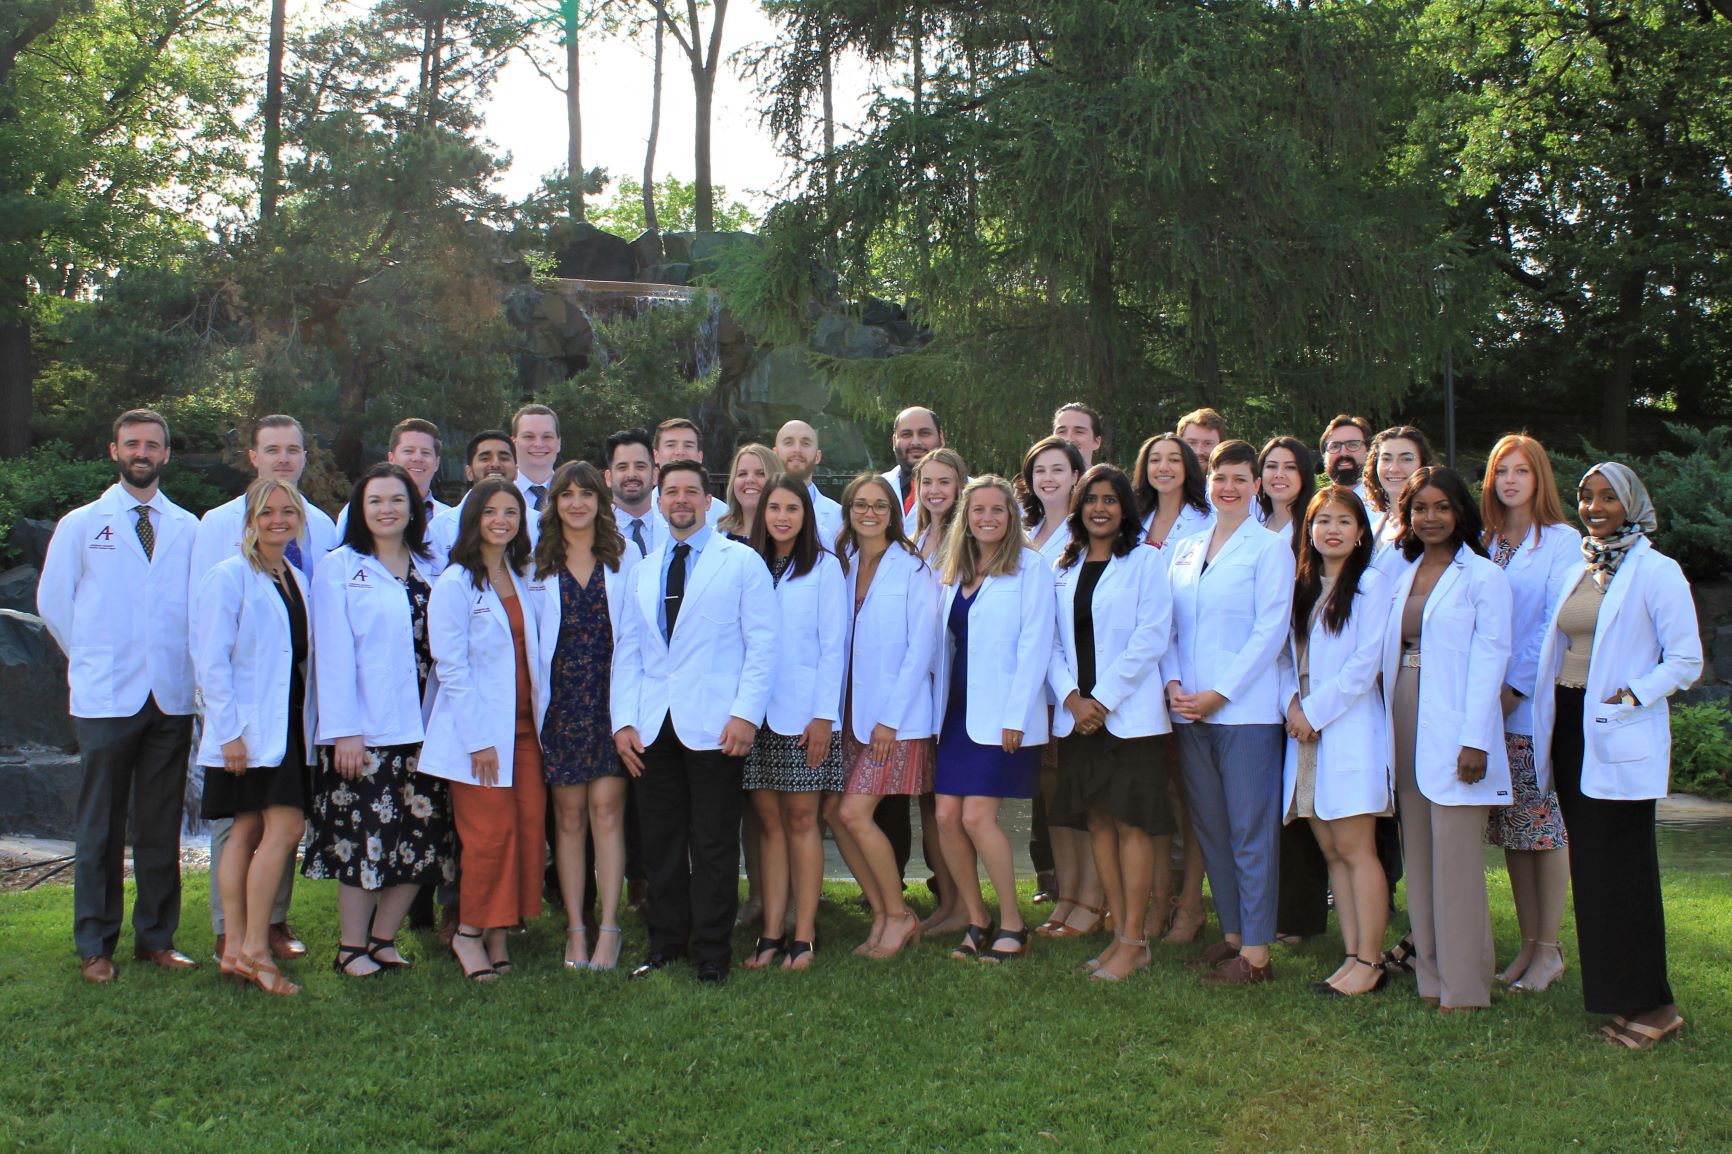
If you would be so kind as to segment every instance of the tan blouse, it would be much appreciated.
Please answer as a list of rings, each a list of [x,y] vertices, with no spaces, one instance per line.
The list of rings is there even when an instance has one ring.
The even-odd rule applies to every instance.
[[[1593,639],[1604,594],[1590,574],[1584,574],[1579,583],[1566,599],[1558,612],[1557,627],[1567,638],[1568,644],[1557,679],[1558,685],[1570,688],[1585,688],[1592,651]]]

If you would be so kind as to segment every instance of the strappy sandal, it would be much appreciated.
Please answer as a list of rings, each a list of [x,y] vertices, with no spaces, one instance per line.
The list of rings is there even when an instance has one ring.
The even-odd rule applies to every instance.
[[[980,961],[984,963],[995,964],[1027,956],[1030,952],[1030,933],[1026,926],[1013,930],[1006,929],[1001,926],[994,937],[994,946],[981,952]],[[1017,948],[1013,950],[1002,950],[996,947],[996,940],[1009,939],[1017,943]]]
[[[241,964],[243,955],[237,954],[232,955],[224,954],[218,956],[219,976],[241,985],[250,984],[250,979],[243,970]]]
[[[1414,973],[1413,959],[1418,955],[1411,936],[1404,936],[1395,947],[1383,953],[1380,960],[1385,969],[1392,972],[1399,971]]]
[[[785,936],[772,938],[759,936],[755,944],[752,956],[742,964],[744,969],[755,970],[770,967],[785,949],[786,943]],[[764,958],[765,953],[770,956]]]
[[[617,967],[619,954],[618,943],[616,943],[615,960],[606,965],[600,965],[592,959],[587,964],[590,970],[601,972],[612,971]],[[617,925],[609,926],[605,925],[598,928],[598,934],[608,934],[619,935],[623,932],[621,927]],[[601,941],[598,936],[597,946]]]
[[[1312,984],[1313,992],[1326,996],[1340,992],[1326,979]],[[1354,954],[1345,954],[1343,958],[1343,965],[1359,959]],[[1381,962],[1372,964],[1381,966]]]
[[[797,964],[801,958],[815,954],[815,947],[813,942],[799,939],[794,939],[788,947],[782,962],[782,969],[804,969],[809,968],[810,964],[804,965]]]
[[[1054,915],[1035,928],[1034,932],[1040,936],[1047,937],[1053,936],[1060,928],[1064,927],[1069,916],[1068,910],[1063,918],[1057,916],[1057,910],[1062,907],[1069,906],[1073,912],[1081,903],[1072,898],[1059,896],[1054,903]]]
[[[1084,903],[1078,902],[1073,905],[1072,915],[1077,910],[1084,910],[1094,915],[1094,921],[1086,928],[1073,927],[1068,921],[1063,922],[1047,936],[1056,939],[1067,939],[1087,936],[1104,929],[1109,929],[1110,915],[1100,907]]]
[[[242,956],[238,962],[239,972],[254,986],[267,994],[283,997],[295,996],[301,993],[302,987],[287,979],[271,959],[255,960]]]
[[[1508,985],[1512,991],[1527,992],[1543,992],[1567,971],[1567,962],[1558,943],[1554,942],[1540,942],[1536,940],[1534,944],[1537,948],[1535,955],[1522,975]],[[1537,980],[1531,983],[1527,980],[1527,973],[1532,970],[1538,957],[1537,949],[1548,949],[1556,953],[1558,960],[1558,969],[1542,983]]]
[[[384,971],[398,971],[412,968],[412,963],[400,954],[394,959],[382,958],[378,956],[381,951],[396,949],[396,937],[387,939],[374,936],[369,931],[368,942],[365,953]]]
[[[961,942],[950,952],[954,960],[977,960],[983,948],[987,943],[992,927],[970,924],[966,928]]]
[[[1662,1041],[1680,1032],[1686,1023],[1682,1015],[1674,1015],[1673,1019],[1663,1027],[1649,1026],[1634,1020],[1626,1020],[1621,1027],[1605,1040],[1610,1044],[1623,1046],[1632,1051],[1642,1051],[1651,1050]]]
[[[364,946],[360,947],[339,943],[332,964],[333,971],[345,977],[354,978],[363,978],[374,977],[383,972],[383,964],[373,957],[370,949]],[[364,958],[371,960],[381,967],[364,973],[352,973],[348,968],[353,962]]]
[[[1186,944],[1194,941],[1207,925],[1207,914],[1201,910],[1192,910],[1181,906],[1174,909],[1167,931],[1161,939],[1164,944]]]
[[[1357,964],[1377,970],[1378,972],[1371,985],[1361,992],[1351,994],[1334,986],[1327,981],[1316,983],[1312,988],[1319,994],[1334,997],[1358,997],[1377,992],[1386,987],[1390,974],[1381,962],[1374,962],[1350,955],[1351,960]]]
[[[465,978],[478,982],[490,982],[499,980],[500,972],[490,964],[472,971],[468,969],[457,950],[456,939],[461,938],[479,941],[484,936],[482,932],[465,933],[458,929],[454,934],[450,949],[451,955],[463,970]]]
[[[1125,980],[1128,975],[1122,976],[1115,973],[1102,966],[1098,966],[1089,973],[1090,980],[1109,982],[1119,982]],[[1121,944],[1135,949],[1148,950],[1148,941],[1146,936],[1141,939],[1131,939],[1121,934],[1116,936],[1116,940]],[[1129,972],[1134,973],[1141,969],[1147,968],[1146,964]]]
[[[563,964],[565,969],[576,970],[586,970],[590,968],[590,963],[588,959],[576,961],[566,958]],[[584,935],[587,928],[582,924],[578,924],[567,929],[568,938],[572,935]]]

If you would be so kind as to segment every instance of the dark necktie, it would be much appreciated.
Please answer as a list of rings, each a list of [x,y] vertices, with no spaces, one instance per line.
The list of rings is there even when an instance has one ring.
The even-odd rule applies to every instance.
[[[140,504],[134,508],[138,516],[136,527],[137,536],[148,559],[153,558],[154,542],[154,533],[149,514],[149,506]]]
[[[631,539],[640,550],[640,556],[647,556],[648,549],[643,533],[644,521],[640,518],[633,518],[631,524]]]
[[[302,552],[298,541],[292,540],[285,546],[285,558],[305,575],[308,575]]]
[[[672,561],[667,576],[665,602],[666,629],[665,634],[670,641],[676,622],[686,582],[686,559],[691,551],[691,545],[682,542],[675,545],[672,555]]]
[[[532,485],[527,489],[533,500],[533,509],[538,512],[543,511],[547,487],[543,485]]]

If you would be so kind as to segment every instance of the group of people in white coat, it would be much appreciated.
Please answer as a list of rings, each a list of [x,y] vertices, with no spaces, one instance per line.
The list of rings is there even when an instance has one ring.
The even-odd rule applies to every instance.
[[[135,950],[171,970],[196,964],[173,947],[179,888],[174,822],[196,708],[206,817],[228,823],[213,889],[220,971],[279,995],[299,990],[275,963],[304,951],[284,922],[292,860],[312,817],[302,874],[340,883],[336,971],[357,978],[410,965],[394,940],[418,892],[433,886],[458,913],[450,948],[467,977],[490,982],[511,970],[508,931],[540,913],[550,830],[572,969],[614,969],[628,856],[647,885],[648,948],[634,977],[689,959],[707,984],[729,975],[743,816],[760,934],[744,965],[812,966],[826,822],[874,915],[858,954],[887,959],[942,933],[954,957],[1004,963],[1030,952],[1001,802],[1037,798],[1060,903],[1039,933],[1062,938],[1113,928],[1087,972],[1116,982],[1151,964],[1150,930],[1182,942],[1202,929],[1201,882],[1208,875],[1222,937],[1194,961],[1209,986],[1268,982],[1288,885],[1284,826],[1312,831],[1346,950],[1319,992],[1354,997],[1383,987],[1393,966],[1413,969],[1421,996],[1449,1013],[1488,1005],[1493,982],[1543,990],[1565,966],[1558,930],[1572,880],[1585,999],[1610,1043],[1644,1049],[1682,1027],[1668,984],[1652,809],[1668,783],[1667,697],[1700,672],[1694,610],[1681,570],[1653,549],[1654,509],[1634,472],[1612,461],[1592,468],[1577,487],[1584,538],[1566,524],[1544,448],[1517,434],[1492,449],[1481,500],[1405,425],[1379,433],[1345,415],[1323,432],[1321,488],[1307,445],[1285,436],[1256,451],[1203,409],[1141,445],[1132,473],[1093,460],[1103,441],[1098,415],[1067,405],[1012,479],[970,475],[927,408],[897,415],[892,471],[855,477],[836,503],[816,491],[817,433],[802,421],[734,454],[724,502],[710,496],[697,427],[682,419],[609,437],[605,469],[559,460],[558,416],[535,404],[467,446],[468,495],[450,509],[434,501],[438,431],[406,420],[333,524],[297,491],[305,436],[287,416],[259,421],[251,450],[260,479],[198,526],[155,487],[169,444],[162,417],[136,409],[115,422],[116,487],[60,522],[41,581],[41,612],[65,650],[84,763],[75,936],[88,980],[111,981],[120,919],[117,861],[129,789],[137,790]],[[1524,942],[1498,975],[1480,844],[1505,847]],[[921,798],[938,907],[923,922],[904,898],[907,805]],[[1385,952],[1391,869],[1379,828],[1399,816],[1411,935]]]

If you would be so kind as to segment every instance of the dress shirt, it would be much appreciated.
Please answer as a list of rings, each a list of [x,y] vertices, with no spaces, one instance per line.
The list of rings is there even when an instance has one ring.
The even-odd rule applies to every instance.
[[[665,637],[667,630],[666,602],[667,598],[668,574],[674,563],[674,549],[680,544],[688,545],[690,551],[685,558],[685,575],[688,581],[697,564],[699,555],[712,538],[713,530],[707,525],[702,525],[688,538],[682,542],[670,536],[668,547],[668,563],[661,573],[660,584],[662,596],[658,610],[658,623]]]

